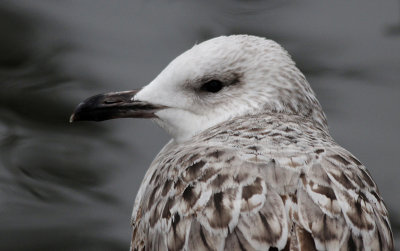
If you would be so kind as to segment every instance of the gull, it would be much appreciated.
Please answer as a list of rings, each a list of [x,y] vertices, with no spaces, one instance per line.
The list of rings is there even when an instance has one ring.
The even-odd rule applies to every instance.
[[[311,87],[286,50],[274,41],[259,37],[246,35],[233,35],[214,38],[196,45],[173,60],[155,79],[142,89],[138,90],[101,94],[89,98],[78,105],[69,121],[100,121],[118,118],[151,118],[171,135],[172,139],[160,152],[151,164],[138,191],[133,208],[131,250],[393,250],[393,238],[386,208],[375,183],[364,165],[353,155],[335,142],[330,135],[325,115]]]

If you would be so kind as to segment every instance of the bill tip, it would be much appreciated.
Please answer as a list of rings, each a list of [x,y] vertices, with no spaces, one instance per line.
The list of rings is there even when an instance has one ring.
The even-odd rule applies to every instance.
[[[72,114],[69,119],[69,123],[73,123],[75,120],[75,114]]]

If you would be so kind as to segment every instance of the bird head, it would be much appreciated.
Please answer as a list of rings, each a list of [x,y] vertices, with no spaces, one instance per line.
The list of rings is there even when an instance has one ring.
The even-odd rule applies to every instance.
[[[304,76],[298,69],[288,53],[276,42],[259,37],[244,35],[235,35],[217,37],[196,45],[176,58],[151,82],[140,90],[100,94],[87,99],[79,105],[71,117],[71,121],[90,120],[99,121],[117,118],[152,118],[178,142],[183,141],[204,130],[217,124],[242,115],[264,113],[292,113],[309,117],[322,127],[326,127],[325,117],[315,96]]]

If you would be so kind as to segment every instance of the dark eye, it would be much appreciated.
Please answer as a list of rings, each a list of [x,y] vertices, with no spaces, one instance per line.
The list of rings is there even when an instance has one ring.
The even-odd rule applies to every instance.
[[[203,91],[215,93],[220,91],[223,87],[223,83],[221,81],[217,80],[212,80],[207,82],[201,86],[201,90]]]

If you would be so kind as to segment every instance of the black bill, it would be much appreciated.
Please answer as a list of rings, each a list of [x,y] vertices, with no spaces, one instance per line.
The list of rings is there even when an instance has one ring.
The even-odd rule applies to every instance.
[[[101,121],[119,118],[154,118],[156,117],[154,113],[161,109],[167,108],[164,106],[154,105],[146,102],[138,101],[132,99],[139,90],[116,92],[96,95],[87,99],[78,105],[70,118],[70,122],[81,121]]]

